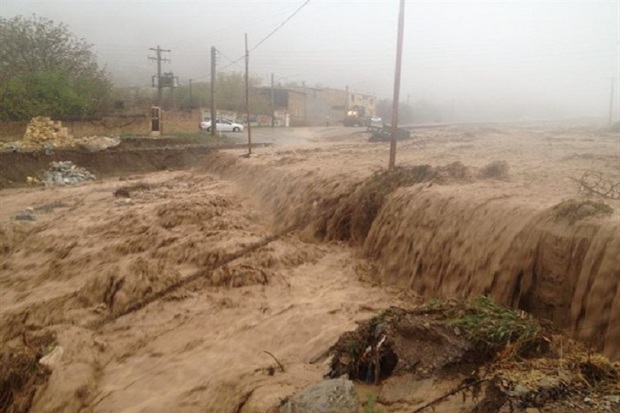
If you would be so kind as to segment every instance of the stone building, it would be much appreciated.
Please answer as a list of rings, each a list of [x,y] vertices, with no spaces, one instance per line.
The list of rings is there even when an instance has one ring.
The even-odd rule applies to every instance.
[[[276,126],[285,126],[283,117],[288,115],[288,126],[321,126],[342,124],[345,113],[352,103],[358,105],[367,105],[370,116],[375,114],[377,100],[375,96],[358,93],[349,93],[345,90],[330,88],[306,87],[274,87],[273,92],[274,109],[276,113]],[[260,92],[271,100],[272,89],[264,86]]]

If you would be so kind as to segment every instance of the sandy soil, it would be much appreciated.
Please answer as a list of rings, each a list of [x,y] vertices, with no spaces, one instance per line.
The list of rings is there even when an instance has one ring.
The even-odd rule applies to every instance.
[[[597,198],[615,209],[611,214],[558,217],[553,207],[568,199],[585,200],[577,182],[587,170],[601,172],[608,181],[620,182],[620,144],[618,136],[589,127],[507,126],[457,126],[416,131],[414,139],[400,143],[397,161],[402,166],[428,164],[437,167],[459,162],[463,165],[444,169],[439,177],[388,194],[365,237],[345,237],[333,222],[353,194],[372,173],[387,165],[388,144],[368,142],[363,133],[305,132],[306,143],[254,150],[257,155],[244,160],[237,149],[208,156],[192,170],[156,172],[119,179],[112,178],[72,188],[3,189],[0,213],[0,340],[9,348],[20,344],[15,339],[48,330],[54,331],[64,352],[45,387],[37,393],[31,411],[173,411],[266,412],[299,388],[321,379],[328,369],[323,362],[328,350],[344,332],[390,305],[410,305],[421,301],[421,297],[490,294],[504,302],[555,320],[572,335],[589,341],[613,358],[620,358],[620,264],[620,200]],[[509,168],[495,177],[483,168],[494,161],[505,161]],[[15,221],[12,217],[30,206],[38,219],[33,222]],[[283,372],[265,351],[272,353],[285,366]],[[122,187],[131,197],[114,196]]]

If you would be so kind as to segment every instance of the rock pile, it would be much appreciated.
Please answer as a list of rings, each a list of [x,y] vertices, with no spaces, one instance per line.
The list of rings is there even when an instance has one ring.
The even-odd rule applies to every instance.
[[[68,133],[68,129],[62,126],[60,121],[56,122],[47,117],[35,117],[28,123],[21,146],[24,149],[37,149],[63,147],[69,147],[74,145],[73,137]]]
[[[96,152],[104,150],[110,147],[118,146],[120,143],[120,137],[93,136],[89,136],[91,137],[86,137],[75,139],[75,144],[79,147],[85,149],[90,152]]]
[[[59,162],[51,162],[49,170],[44,172],[42,179],[43,183],[47,186],[58,186],[73,185],[90,180],[95,180],[96,176],[84,168],[76,166],[70,161],[61,161]]]

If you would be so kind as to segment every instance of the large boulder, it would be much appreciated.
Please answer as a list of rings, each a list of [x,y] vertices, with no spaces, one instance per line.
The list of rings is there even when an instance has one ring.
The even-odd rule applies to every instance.
[[[312,385],[291,397],[284,405],[280,407],[280,413],[357,413],[359,406],[358,397],[352,381],[343,378],[323,381]]]

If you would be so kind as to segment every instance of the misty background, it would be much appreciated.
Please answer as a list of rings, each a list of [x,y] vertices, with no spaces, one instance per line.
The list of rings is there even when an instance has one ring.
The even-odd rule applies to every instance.
[[[321,86],[375,94],[380,98],[390,98],[393,90],[398,0],[362,1],[312,0],[263,43],[258,44],[304,4],[304,0],[272,1],[89,1],[56,1],[0,0],[0,16],[6,18],[35,15],[67,24],[73,33],[91,43],[100,63],[108,69],[116,86],[149,87],[157,64],[147,58],[158,45],[172,51],[163,55],[172,61],[163,65],[163,71],[173,71],[182,85],[192,81],[207,81],[210,70],[210,47],[215,46],[219,51],[218,70],[243,72],[244,34],[248,33],[251,76],[263,78],[263,85],[270,85],[270,74],[274,74],[276,84],[294,82],[308,86]],[[406,6],[401,92],[401,101],[413,103],[422,101],[440,109],[446,120],[470,120],[560,119],[579,117],[607,118],[614,75],[614,117],[618,118],[620,79],[620,1],[526,2],[483,2],[407,1]]]

